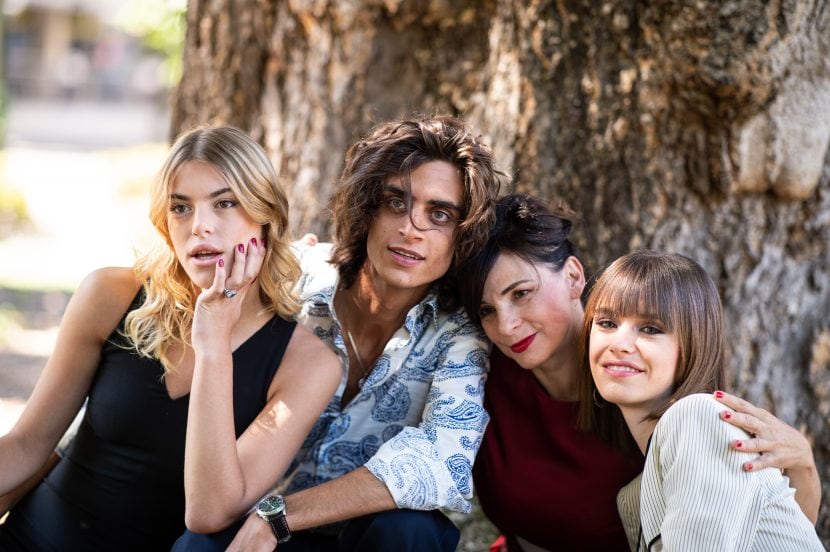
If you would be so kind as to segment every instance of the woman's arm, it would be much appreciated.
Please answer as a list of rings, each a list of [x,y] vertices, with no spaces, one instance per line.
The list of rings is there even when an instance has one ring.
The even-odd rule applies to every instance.
[[[244,514],[256,500],[269,491],[286,470],[309,432],[332,397],[339,383],[342,372],[338,358],[325,344],[304,327],[297,326],[269,390],[267,405],[237,441],[233,432],[232,379],[218,376],[211,370],[231,372],[231,366],[201,366],[195,374],[191,393],[185,461],[186,521],[188,528],[195,532],[214,532],[224,528]]]
[[[11,430],[0,438],[0,494],[8,493],[22,484],[42,468],[79,409],[87,393],[99,361],[103,344],[127,309],[139,286],[130,268],[109,268],[95,271],[84,279],[68,304],[61,324],[55,348],[46,365],[20,418]]]
[[[795,497],[801,509],[812,523],[816,523],[821,500],[821,485],[810,444],[802,433],[780,420],[771,413],[735,396],[718,390],[714,395],[719,402],[735,410],[734,414],[725,409],[720,415],[721,419],[754,435],[751,439],[731,440],[730,445],[734,450],[760,454],[743,463],[743,470],[754,471],[770,467],[783,469],[796,493]]]
[[[214,532],[237,520],[258,499],[270,489],[287,468],[308,433],[333,396],[342,373],[338,357],[324,343],[305,328],[296,327],[268,392],[268,402],[256,419],[237,440],[235,436],[233,414],[233,373],[231,337],[234,326],[239,323],[243,305],[261,264],[264,248],[252,243],[246,253],[236,253],[233,270],[226,283],[224,267],[217,267],[214,285],[202,293],[197,301],[192,334],[195,362],[188,417],[185,459],[186,524],[193,532]],[[220,292],[226,287],[239,290],[235,299],[225,298]]]
[[[38,484],[54,467],[60,459],[60,456],[54,451],[42,466],[31,476],[22,483],[4,495],[0,496],[0,518],[9,511],[15,504]]]

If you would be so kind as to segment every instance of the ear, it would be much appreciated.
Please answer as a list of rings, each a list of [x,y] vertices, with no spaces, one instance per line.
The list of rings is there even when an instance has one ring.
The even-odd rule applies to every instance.
[[[583,290],[585,286],[585,281],[584,268],[576,257],[570,256],[566,261],[562,269],[569,287],[571,299],[580,299]]]

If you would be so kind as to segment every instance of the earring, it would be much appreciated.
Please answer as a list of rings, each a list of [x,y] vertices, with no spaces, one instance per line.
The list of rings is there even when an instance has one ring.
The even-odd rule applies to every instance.
[[[596,388],[594,388],[592,393],[594,405],[598,408],[604,408],[607,404],[605,400],[600,396],[599,396]]]

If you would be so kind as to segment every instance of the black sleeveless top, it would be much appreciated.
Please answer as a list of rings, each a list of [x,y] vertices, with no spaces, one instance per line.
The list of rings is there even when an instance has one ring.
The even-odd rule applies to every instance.
[[[185,529],[183,466],[189,394],[173,401],[163,382],[163,366],[156,360],[139,357],[121,334],[123,319],[104,347],[101,360],[89,392],[86,412],[78,433],[64,457],[47,477],[12,510],[0,533],[0,550],[28,550],[95,551],[118,550],[167,551]],[[275,316],[233,352],[233,401],[236,436],[240,436],[267,403],[267,391],[297,323]],[[129,309],[137,308],[144,295],[140,291]]]

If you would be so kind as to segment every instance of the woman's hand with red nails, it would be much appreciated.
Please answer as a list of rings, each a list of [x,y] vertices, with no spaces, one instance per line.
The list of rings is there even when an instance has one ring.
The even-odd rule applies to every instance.
[[[735,450],[750,453],[758,453],[755,457],[748,456],[748,460],[743,465],[746,471],[756,471],[766,468],[778,468],[784,470],[796,492],[796,499],[807,517],[816,522],[820,503],[821,489],[811,445],[807,439],[800,431],[785,423],[769,412],[733,395],[717,390],[714,394],[715,399],[735,411],[727,415],[725,410],[720,416],[723,421],[738,427],[750,434],[752,438],[733,441],[728,444]]]
[[[233,260],[230,267],[226,266],[221,258],[217,264],[212,285],[200,293],[196,301],[191,337],[193,348],[197,351],[205,350],[209,347],[224,343],[229,346],[232,329],[239,319],[242,311],[242,306],[250,289],[256,281],[263,264],[266,250],[260,239],[252,238],[245,244],[239,244],[233,248]],[[226,297],[224,290],[236,291],[235,297]]]

